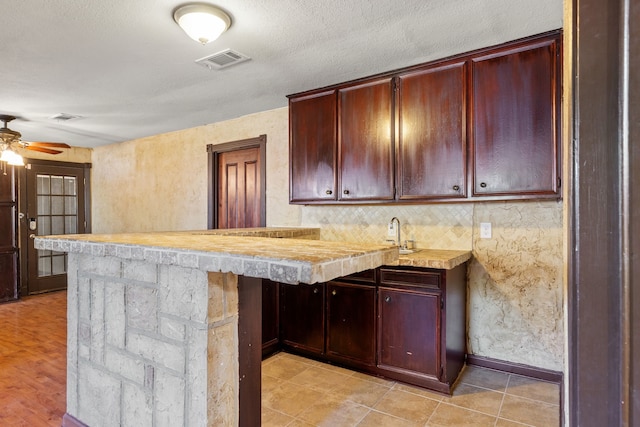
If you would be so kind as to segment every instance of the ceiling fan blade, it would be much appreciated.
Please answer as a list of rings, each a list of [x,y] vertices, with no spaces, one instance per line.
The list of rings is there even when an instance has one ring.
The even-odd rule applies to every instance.
[[[27,142],[28,145],[31,146],[50,147],[63,148],[71,148],[68,144],[64,143],[50,142]]]
[[[36,151],[51,154],[58,154],[62,153],[62,151],[56,150],[51,149],[38,146],[29,145],[29,146],[24,147],[28,150]]]

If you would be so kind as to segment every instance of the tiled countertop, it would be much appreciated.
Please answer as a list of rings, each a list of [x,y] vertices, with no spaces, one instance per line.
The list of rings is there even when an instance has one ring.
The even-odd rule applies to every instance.
[[[92,234],[36,237],[36,248],[101,256],[112,256],[201,269],[209,271],[231,272],[236,274],[269,279],[286,283],[310,283],[323,282],[382,265],[398,265],[445,269],[451,269],[471,258],[471,251],[434,250],[423,249],[411,254],[398,256],[397,248],[384,245],[323,241],[319,240],[319,228],[270,227],[245,229],[108,234]]]
[[[150,233],[96,234],[50,236],[36,237],[35,248],[99,256],[111,256],[127,259],[141,260],[153,263],[175,265],[209,271],[231,272],[235,274],[268,279],[286,283],[310,283],[323,282],[354,273],[394,262],[398,257],[398,250],[389,246],[290,238],[252,237],[265,235],[278,236],[289,230],[294,234],[307,235],[305,229],[267,229],[242,230],[242,236],[233,235],[237,230],[221,232],[197,231]]]
[[[461,264],[467,261],[471,258],[471,251],[453,250],[420,249],[412,254],[400,255],[397,261],[390,265],[395,265],[421,267],[441,269],[452,269]]]

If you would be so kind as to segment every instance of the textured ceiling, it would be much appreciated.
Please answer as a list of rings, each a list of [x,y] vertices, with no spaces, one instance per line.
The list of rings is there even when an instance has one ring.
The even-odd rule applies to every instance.
[[[9,127],[21,132],[26,141],[56,141],[82,147],[93,147],[207,124],[288,105],[286,95],[406,66],[562,27],[562,0],[242,0],[216,0],[212,2],[227,11],[232,17],[232,27],[217,40],[204,46],[190,40],[172,20],[172,10],[183,2],[171,0],[4,0],[6,4],[0,15],[0,77],[0,113],[20,116]],[[251,61],[214,72],[196,64],[194,60],[230,48],[252,57]],[[49,118],[60,113],[79,115],[81,119],[64,122]]]

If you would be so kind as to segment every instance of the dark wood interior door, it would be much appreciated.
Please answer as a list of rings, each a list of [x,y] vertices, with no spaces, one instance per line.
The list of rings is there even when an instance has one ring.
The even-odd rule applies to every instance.
[[[29,162],[26,171],[26,196],[27,206],[23,232],[29,236],[21,240],[26,243],[28,279],[27,286],[29,295],[67,288],[67,253],[47,250],[38,250],[34,248],[34,238],[38,236],[72,234],[81,234],[86,232],[87,226],[85,214],[87,209],[85,202],[85,165],[77,165],[56,162],[34,163]]]
[[[18,254],[17,231],[17,210],[16,181],[14,167],[4,165],[0,171],[0,302],[8,301],[17,299],[18,295]]]
[[[219,162],[218,172],[219,176],[218,181],[218,221],[217,228],[236,228],[257,227],[261,226],[261,176],[260,151],[258,147],[220,153],[218,158]]]

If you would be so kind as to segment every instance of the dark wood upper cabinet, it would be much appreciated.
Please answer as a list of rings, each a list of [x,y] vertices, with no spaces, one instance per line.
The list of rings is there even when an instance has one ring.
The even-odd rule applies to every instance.
[[[394,122],[393,79],[389,77],[365,82],[338,90],[338,138],[340,171],[338,200],[394,200]]]
[[[292,203],[366,203],[459,201],[560,198],[560,169],[561,31],[557,30],[496,46],[325,88],[289,96],[290,114],[290,199]]]
[[[337,106],[336,90],[331,90],[297,98],[292,98],[289,105],[290,125],[290,202],[300,202],[320,200],[336,200],[337,146],[336,116]]]
[[[466,63],[459,61],[451,64],[433,66],[399,75],[398,80],[397,98],[399,123],[398,152],[398,200],[410,200],[440,198],[458,198],[466,196]]]
[[[558,174],[559,104],[559,36],[472,58],[471,63],[471,89],[472,107],[471,146],[473,195],[487,196],[494,195],[557,195],[559,190]]]

